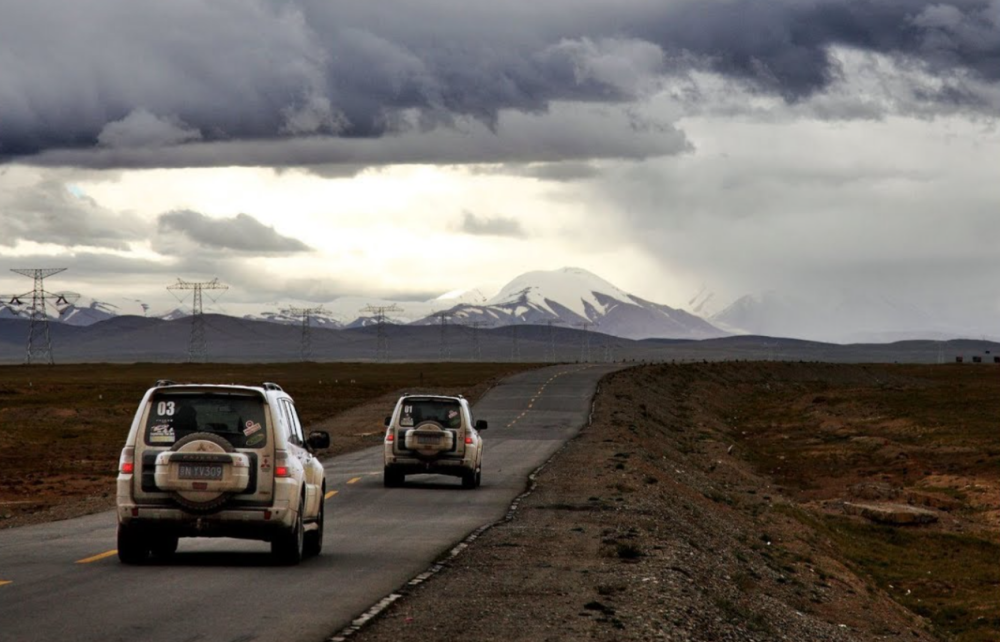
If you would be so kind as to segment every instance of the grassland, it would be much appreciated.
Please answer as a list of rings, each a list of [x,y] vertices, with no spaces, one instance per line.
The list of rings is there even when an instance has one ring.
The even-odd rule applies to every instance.
[[[95,508],[107,505],[112,496],[118,456],[137,406],[145,390],[159,379],[200,382],[258,384],[265,381],[277,382],[293,396],[305,425],[314,425],[345,410],[403,388],[425,388],[475,396],[498,377],[528,367],[511,364],[466,363],[424,364],[291,363],[287,364],[102,364],[44,366],[0,366],[0,527],[24,523],[26,517],[86,498],[98,499],[90,504]],[[359,432],[373,427],[356,427]]]
[[[732,433],[759,470],[772,478],[808,510],[797,515],[833,545],[835,553],[909,609],[930,619],[937,631],[963,642],[982,642],[1000,640],[1000,397],[1000,368],[989,366],[832,366],[821,364],[789,364],[775,367],[754,382],[737,375],[731,383],[741,393],[729,399],[725,412],[732,422]],[[941,518],[932,526],[893,526],[873,524],[841,514],[836,508],[842,500],[865,501],[881,493],[878,500],[933,508]]]

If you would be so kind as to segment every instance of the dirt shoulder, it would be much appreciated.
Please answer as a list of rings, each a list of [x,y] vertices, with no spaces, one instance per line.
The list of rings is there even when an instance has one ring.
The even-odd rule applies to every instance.
[[[872,374],[859,366],[759,364],[644,366],[608,376],[597,397],[594,421],[537,476],[537,489],[522,501],[512,519],[491,528],[429,581],[409,591],[369,626],[350,638],[363,642],[387,642],[466,639],[525,640],[934,640],[939,638],[931,622],[892,600],[889,587],[844,551],[838,531],[827,523],[820,491],[776,485],[750,440],[739,412],[749,404],[785,403],[788,396],[814,395],[815,389],[870,390]],[[883,375],[898,385],[918,389],[927,383],[904,371]],[[825,483],[828,500],[843,483]],[[863,529],[862,517],[837,516]],[[765,457],[786,457],[771,447]],[[839,468],[848,470],[851,458],[844,456]],[[880,478],[877,464],[867,474]],[[823,479],[837,477],[832,468]]]

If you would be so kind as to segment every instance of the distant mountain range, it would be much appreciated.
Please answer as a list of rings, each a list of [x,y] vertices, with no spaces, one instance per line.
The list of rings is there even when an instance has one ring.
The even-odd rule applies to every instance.
[[[288,301],[253,304],[204,301],[204,312],[283,324],[301,324],[303,309],[320,309],[308,315],[311,327],[355,328],[369,326],[375,319],[367,307],[394,307],[400,310],[385,313],[389,323],[424,325],[440,323],[443,315],[447,324],[476,324],[481,327],[540,324],[582,328],[629,339],[660,338],[697,339],[723,336],[727,334],[700,317],[684,311],[648,301],[627,293],[594,274],[578,268],[564,268],[559,270],[530,272],[513,279],[493,298],[488,298],[478,289],[455,292],[424,302],[403,302],[353,297],[343,297],[319,306],[312,302]],[[147,303],[131,299],[100,301],[84,297],[61,309],[57,319],[71,325],[86,326],[116,317],[129,315],[174,320],[190,315],[190,309],[182,306],[154,314]],[[15,318],[11,308],[1,308],[0,318]]]
[[[771,291],[742,297],[716,313],[714,294],[705,287],[688,302],[694,313],[642,299],[585,270],[570,267],[549,271],[532,271],[516,277],[490,298],[479,288],[451,292],[427,301],[395,301],[352,296],[339,298],[321,305],[309,301],[289,300],[255,303],[204,300],[204,313],[289,325],[301,325],[303,309],[313,309],[309,316],[310,327],[333,329],[363,328],[375,323],[371,308],[388,308],[385,321],[398,325],[459,324],[485,328],[518,325],[540,325],[589,330],[625,339],[705,339],[736,335],[758,335],[851,343],[858,342],[886,342],[910,339],[949,339],[981,335],[975,332],[936,324],[927,312],[882,296],[868,296],[850,292],[811,301]],[[182,305],[159,311],[141,300],[125,298],[98,301],[84,297],[51,313],[52,317],[73,326],[87,326],[117,317],[134,316],[176,321],[191,314],[190,306]],[[0,304],[0,319],[18,317],[17,309]]]

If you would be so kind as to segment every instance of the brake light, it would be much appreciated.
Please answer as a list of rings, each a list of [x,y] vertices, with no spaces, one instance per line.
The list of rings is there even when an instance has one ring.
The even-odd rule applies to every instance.
[[[465,444],[470,445],[473,443],[473,440],[471,436],[466,436],[465,439]]]
[[[119,468],[121,474],[134,474],[134,446],[128,446],[123,449],[120,457]]]
[[[395,441],[394,440],[394,435],[390,430],[385,437],[385,441],[390,443]]]
[[[275,477],[289,477],[289,469],[287,465],[287,452],[284,450],[275,450]]]

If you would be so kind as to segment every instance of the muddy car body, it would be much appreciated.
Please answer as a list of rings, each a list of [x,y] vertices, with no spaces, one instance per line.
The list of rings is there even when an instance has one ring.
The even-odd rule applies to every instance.
[[[136,413],[120,459],[117,486],[118,556],[124,563],[140,563],[150,556],[172,555],[181,537],[229,537],[270,541],[273,553],[284,562],[295,564],[305,555],[318,554],[322,547],[325,485],[323,467],[312,450],[329,446],[329,435],[317,431],[305,437],[292,398],[274,383],[257,386],[200,384],[177,384],[163,380],[146,392]]]
[[[392,415],[385,418],[386,429],[384,444],[384,484],[388,487],[401,486],[409,474],[440,474],[461,477],[463,488],[472,489],[481,485],[482,472],[483,442],[479,432],[487,428],[487,421],[475,420],[468,402],[462,397],[434,395],[403,395],[397,402]]]

